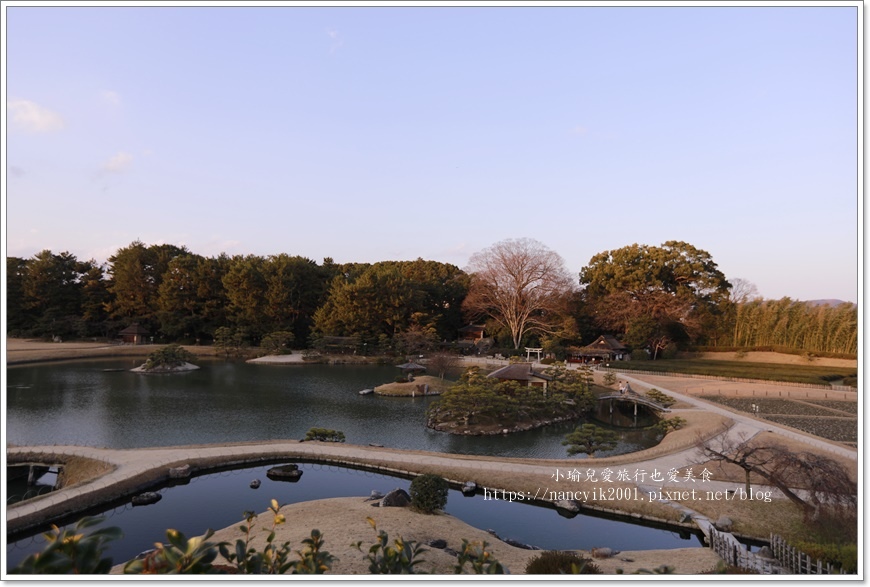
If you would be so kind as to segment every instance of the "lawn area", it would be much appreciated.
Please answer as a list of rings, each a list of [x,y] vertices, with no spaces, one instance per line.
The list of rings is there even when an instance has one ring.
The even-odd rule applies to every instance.
[[[666,373],[667,372],[741,378],[816,384],[826,384],[840,380],[850,375],[855,375],[856,371],[850,368],[803,365],[696,359],[676,359],[672,360],[640,361],[627,361],[614,364],[621,371],[637,370]]]

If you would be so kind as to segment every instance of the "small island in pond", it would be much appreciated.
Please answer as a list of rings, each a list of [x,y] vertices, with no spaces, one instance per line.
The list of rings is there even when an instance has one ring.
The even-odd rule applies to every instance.
[[[378,395],[401,397],[417,397],[435,395],[440,395],[449,389],[454,382],[434,376],[424,375],[414,377],[409,381],[387,383],[374,388],[374,393]]]
[[[468,368],[463,377],[430,406],[427,415],[427,426],[438,431],[467,435],[491,435],[528,430],[554,423],[577,419],[594,407],[595,399],[591,391],[592,375],[587,369],[567,371],[564,367],[550,368],[540,372],[533,370],[531,363],[517,363],[487,375],[481,374],[477,367]],[[527,377],[519,379],[518,372]]]
[[[157,374],[180,373],[199,369],[200,367],[192,363],[194,359],[193,354],[177,344],[171,344],[156,350],[150,353],[145,363],[139,367],[130,370],[133,372],[147,374]]]

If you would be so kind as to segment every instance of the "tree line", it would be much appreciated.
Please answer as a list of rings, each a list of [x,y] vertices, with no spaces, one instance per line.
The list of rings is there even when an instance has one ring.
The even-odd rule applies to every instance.
[[[739,278],[730,283],[707,252],[675,240],[656,246],[634,244],[595,255],[577,277],[570,274],[559,255],[531,239],[505,240],[473,255],[466,271],[448,263],[426,260],[339,264],[327,257],[320,263],[304,257],[285,254],[206,257],[171,244],[147,245],[138,240],[116,251],[105,263],[80,260],[68,252],[42,251],[29,259],[7,257],[7,336],[79,338],[89,337],[112,338],[124,328],[137,322],[160,342],[212,343],[218,335],[256,346],[271,333],[282,332],[295,348],[306,348],[326,339],[341,338],[372,351],[421,351],[455,339],[459,328],[471,321],[483,325],[498,347],[540,346],[559,355],[604,333],[615,335],[632,349],[647,349],[654,358],[667,349],[703,346],[726,348],[772,347],[804,353],[857,354],[857,305],[817,306],[789,299],[763,300],[744,293],[753,287]]]

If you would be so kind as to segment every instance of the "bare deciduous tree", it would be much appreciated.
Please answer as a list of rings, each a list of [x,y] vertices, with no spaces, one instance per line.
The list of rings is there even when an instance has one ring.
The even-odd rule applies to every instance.
[[[705,441],[699,441],[698,448],[706,458],[736,465],[745,471],[746,492],[750,494],[750,477],[753,472],[781,491],[787,498],[801,508],[808,518],[817,519],[822,509],[845,507],[851,509],[857,507],[857,485],[843,466],[832,458],[814,453],[792,450],[773,442],[758,442],[742,437],[735,439],[726,437]]]
[[[443,380],[446,372],[452,370],[458,369],[462,363],[460,356],[453,353],[442,353],[432,354],[426,361],[426,366],[431,374],[437,374]]]
[[[729,297],[730,301],[734,303],[741,303],[761,299],[761,297],[755,284],[743,278],[734,278],[730,280],[731,286]]]
[[[562,258],[539,242],[531,239],[508,239],[472,255],[467,271],[473,276],[469,292],[463,304],[464,311],[473,318],[489,316],[510,331],[514,348],[518,348],[525,334],[531,332],[551,333],[567,303],[567,294],[573,290],[574,284]]]

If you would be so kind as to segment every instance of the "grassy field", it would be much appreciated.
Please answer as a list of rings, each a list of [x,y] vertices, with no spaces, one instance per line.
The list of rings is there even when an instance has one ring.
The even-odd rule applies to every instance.
[[[720,377],[730,377],[816,384],[826,384],[840,380],[850,375],[854,375],[856,371],[851,368],[822,366],[766,363],[697,359],[676,359],[674,360],[639,361],[618,362],[618,369],[625,371],[636,370],[706,375]]]

